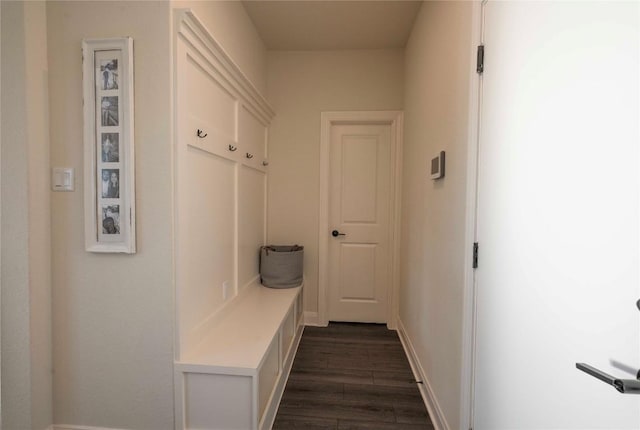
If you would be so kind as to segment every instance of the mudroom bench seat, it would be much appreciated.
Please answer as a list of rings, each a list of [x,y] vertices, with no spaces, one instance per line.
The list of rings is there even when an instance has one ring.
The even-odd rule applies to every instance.
[[[181,397],[183,416],[177,418],[177,429],[188,429],[261,430],[271,428],[288,376],[303,329],[302,286],[288,289],[273,289],[254,284],[246,287],[216,318],[201,341],[192,349],[181,354],[181,359],[175,363],[177,392]]]

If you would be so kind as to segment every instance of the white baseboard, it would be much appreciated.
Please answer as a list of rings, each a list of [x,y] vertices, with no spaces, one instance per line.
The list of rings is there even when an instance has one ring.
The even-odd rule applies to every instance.
[[[77,425],[59,424],[55,424],[49,427],[50,430],[125,430],[127,429],[108,428],[104,427],[82,426]]]
[[[314,312],[306,311],[304,313],[304,324],[310,326],[319,326],[319,321],[318,312]]]
[[[436,430],[451,430],[446,420],[443,412],[439,405],[431,386],[419,361],[415,350],[400,318],[397,319],[397,331],[407,356],[414,375],[418,381],[422,381],[422,384],[417,384],[419,388],[420,392],[433,424]]]

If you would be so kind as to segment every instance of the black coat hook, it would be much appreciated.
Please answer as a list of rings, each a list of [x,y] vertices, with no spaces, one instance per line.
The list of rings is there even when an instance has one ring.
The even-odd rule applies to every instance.
[[[249,153],[246,153],[246,158],[249,159],[253,158],[253,155]]]
[[[199,129],[197,129],[197,136],[200,138],[205,138],[208,134],[203,132],[203,130]]]
[[[237,150],[237,147],[230,144],[228,146],[229,151],[233,152]]]

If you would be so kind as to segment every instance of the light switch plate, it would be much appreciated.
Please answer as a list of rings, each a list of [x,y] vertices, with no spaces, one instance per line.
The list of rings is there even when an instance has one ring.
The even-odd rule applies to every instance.
[[[75,181],[74,168],[68,168],[54,167],[52,170],[52,187],[53,191],[75,191]]]

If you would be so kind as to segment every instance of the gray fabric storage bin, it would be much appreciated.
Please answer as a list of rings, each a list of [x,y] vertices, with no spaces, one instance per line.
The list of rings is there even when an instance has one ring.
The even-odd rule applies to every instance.
[[[290,246],[284,246],[271,245],[261,247],[260,252],[260,273],[262,285],[271,288],[289,288],[296,287],[302,284],[303,278],[303,253],[304,247],[296,245]]]

